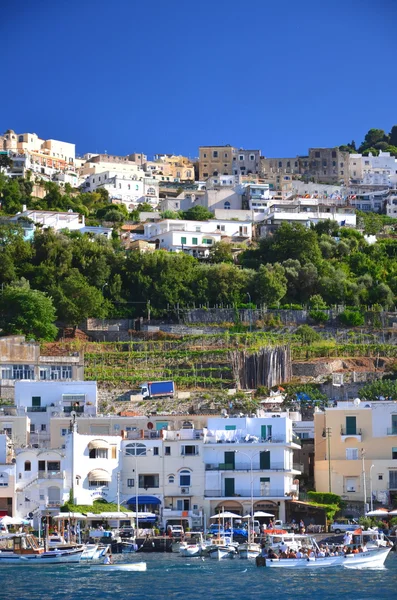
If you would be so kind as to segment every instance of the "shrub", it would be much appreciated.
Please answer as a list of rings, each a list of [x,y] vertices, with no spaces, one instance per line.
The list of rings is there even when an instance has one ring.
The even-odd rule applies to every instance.
[[[355,327],[364,325],[365,321],[364,316],[357,310],[349,309],[345,309],[339,316],[340,321],[345,325]]]
[[[327,305],[326,303],[320,294],[316,294],[311,296],[309,302],[310,309],[321,310],[327,309]]]
[[[307,495],[310,501],[317,502],[321,504],[336,504],[341,506],[342,500],[339,495],[327,492],[323,492],[309,491]]]
[[[313,329],[310,326],[306,325],[302,325],[296,330],[296,335],[299,336],[304,344],[310,344],[321,339],[321,336]]]
[[[315,309],[314,309],[309,312],[309,317],[317,323],[324,323],[329,320],[327,319],[329,318],[327,314],[321,310]]]

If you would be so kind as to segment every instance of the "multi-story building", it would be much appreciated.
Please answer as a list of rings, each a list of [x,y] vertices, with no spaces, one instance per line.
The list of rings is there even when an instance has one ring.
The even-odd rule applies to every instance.
[[[380,151],[378,156],[373,156],[371,152],[367,157],[360,154],[350,154],[350,183],[357,185],[374,186],[374,188],[395,188],[397,184],[397,159],[388,152],[384,152]]]
[[[300,171],[317,182],[341,184],[349,185],[350,173],[350,156],[348,152],[341,151],[338,147],[333,148],[309,148],[309,161],[308,170],[302,170]]]
[[[144,224],[144,232],[143,236],[136,236],[136,239],[143,239],[156,243],[157,248],[161,248],[175,252],[187,252],[199,257],[207,257],[211,246],[223,239],[228,239],[235,242],[249,241],[252,237],[252,225],[251,221],[241,222],[222,220],[197,221],[165,219],[157,222]]]
[[[28,153],[34,156],[42,156],[46,157],[50,160],[57,160],[70,165],[73,165],[75,158],[75,144],[51,139],[45,140],[40,138],[34,133],[17,134],[12,130],[7,130],[3,137],[3,149],[22,154]]]
[[[30,444],[50,445],[50,420],[52,416],[61,414],[69,416],[75,414],[82,414],[95,416],[97,412],[97,385],[95,381],[16,381],[15,386],[15,404],[19,413],[28,415],[30,420]]]
[[[4,405],[0,407],[0,434],[6,434],[16,448],[28,445],[30,442],[30,419],[27,413],[20,411],[13,405],[10,399],[10,405]]]
[[[169,177],[175,180],[184,182],[189,181],[194,181],[195,177],[194,165],[187,157],[163,154],[156,154],[153,161],[147,161],[144,165],[145,171],[154,175],[160,175]]]
[[[24,210],[11,219],[17,221],[24,219],[29,219],[42,228],[51,228],[56,231],[60,231],[66,229],[70,231],[75,231],[80,230],[85,227],[85,217],[79,213],[73,212],[62,212],[38,210],[25,210],[24,206]]]
[[[258,175],[260,171],[261,150],[249,150],[240,148],[233,157],[233,175],[237,176]]]
[[[285,522],[286,516],[286,504],[299,495],[299,486],[296,478],[301,472],[293,466],[293,452],[300,448],[299,440],[293,435],[292,420],[284,413],[269,414],[264,418],[209,418],[207,428],[204,432],[203,445],[203,458],[205,465],[205,479],[204,496],[207,508],[212,515],[219,508],[231,511],[242,516],[251,513],[251,509],[269,512]]]
[[[332,492],[342,496],[345,501],[352,505],[361,507],[361,514],[364,510],[363,503],[370,503],[371,499],[386,505],[393,504],[397,498],[397,402],[380,401],[374,402],[361,401],[357,399],[352,402],[338,402],[336,406],[316,412],[314,416],[315,426],[315,485],[317,491]]]
[[[15,516],[16,509],[15,478],[15,463],[13,462],[12,445],[11,441],[7,434],[0,431],[0,518],[4,516]]]
[[[228,145],[222,146],[199,146],[199,179],[204,181],[212,176],[225,175],[233,175],[235,159],[238,151],[235,147]]]
[[[146,203],[157,206],[159,199],[159,183],[150,178],[145,178],[140,180],[131,176],[113,171],[104,171],[97,174],[87,177],[84,186],[85,191],[94,191],[100,188],[107,190],[111,200],[125,204],[128,210],[132,210],[139,204]]]
[[[243,206],[248,209],[256,213],[265,213],[273,200],[273,198],[270,192],[270,188],[269,184],[249,184],[244,187],[243,200]]]
[[[40,354],[40,344],[34,341],[26,342],[25,336],[5,336],[0,338],[0,366],[1,370],[0,391],[2,398],[14,398],[14,386],[16,381],[21,380],[39,381],[48,380],[56,381],[61,380],[82,380],[84,376],[84,368],[83,355],[78,352],[66,352],[60,356],[46,356]]]

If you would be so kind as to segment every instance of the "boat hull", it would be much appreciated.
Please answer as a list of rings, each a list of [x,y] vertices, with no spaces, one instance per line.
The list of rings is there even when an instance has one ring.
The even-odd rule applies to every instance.
[[[382,548],[368,551],[366,553],[352,554],[344,556],[326,557],[322,557],[306,559],[266,559],[265,567],[276,568],[299,569],[336,567],[351,568],[378,568],[383,566],[391,548]]]
[[[8,565],[12,564],[28,565],[60,564],[63,563],[79,563],[81,559],[84,550],[78,550],[76,551],[50,551],[39,554],[18,554],[11,552],[4,551],[0,552],[0,565],[4,564]]]

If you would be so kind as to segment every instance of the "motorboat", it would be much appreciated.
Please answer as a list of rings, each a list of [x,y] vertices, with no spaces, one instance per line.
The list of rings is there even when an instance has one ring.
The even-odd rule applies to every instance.
[[[392,547],[380,548],[374,548],[367,551],[356,554],[342,554],[335,556],[316,556],[314,552],[310,557],[300,558],[265,558],[265,567],[277,568],[298,569],[334,567],[353,568],[377,568],[382,567]]]
[[[240,544],[238,547],[238,553],[240,558],[245,559],[254,559],[260,554],[261,550],[261,545],[257,543],[252,542]]]
[[[68,548],[62,549],[56,548],[47,550],[39,546],[38,541],[32,534],[10,534],[1,538],[0,545],[0,565],[5,564],[42,564],[65,563],[75,563],[80,562],[82,555],[84,551],[84,547]]]
[[[119,563],[115,563],[103,564],[99,565],[91,566],[91,569],[105,571],[128,571],[143,572],[147,570],[147,563],[143,562],[137,563]]]
[[[191,538],[179,543],[179,552],[181,556],[186,557],[196,557],[201,556],[206,553],[206,550],[211,546],[212,542],[204,540],[203,534],[200,532],[195,532],[189,537]]]
[[[211,558],[218,560],[225,559],[234,558],[238,555],[237,548],[238,545],[236,543],[232,543],[231,539],[227,537],[218,537],[211,540],[211,544],[205,549],[205,554]]]

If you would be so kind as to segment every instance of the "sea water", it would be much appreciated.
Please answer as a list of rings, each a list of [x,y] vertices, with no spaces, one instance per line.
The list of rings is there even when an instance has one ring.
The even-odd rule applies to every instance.
[[[245,600],[249,599],[322,600],[348,598],[352,600],[372,600],[397,599],[397,553],[392,551],[382,569],[343,569],[333,568],[314,570],[289,570],[257,568],[254,561],[238,559],[218,561],[198,558],[183,558],[176,554],[139,554],[128,557],[120,555],[115,557],[115,562],[147,562],[147,572],[135,572],[101,568],[80,564],[75,565],[11,566],[0,566],[0,598],[10,600],[147,600],[173,599],[182,600]]]

